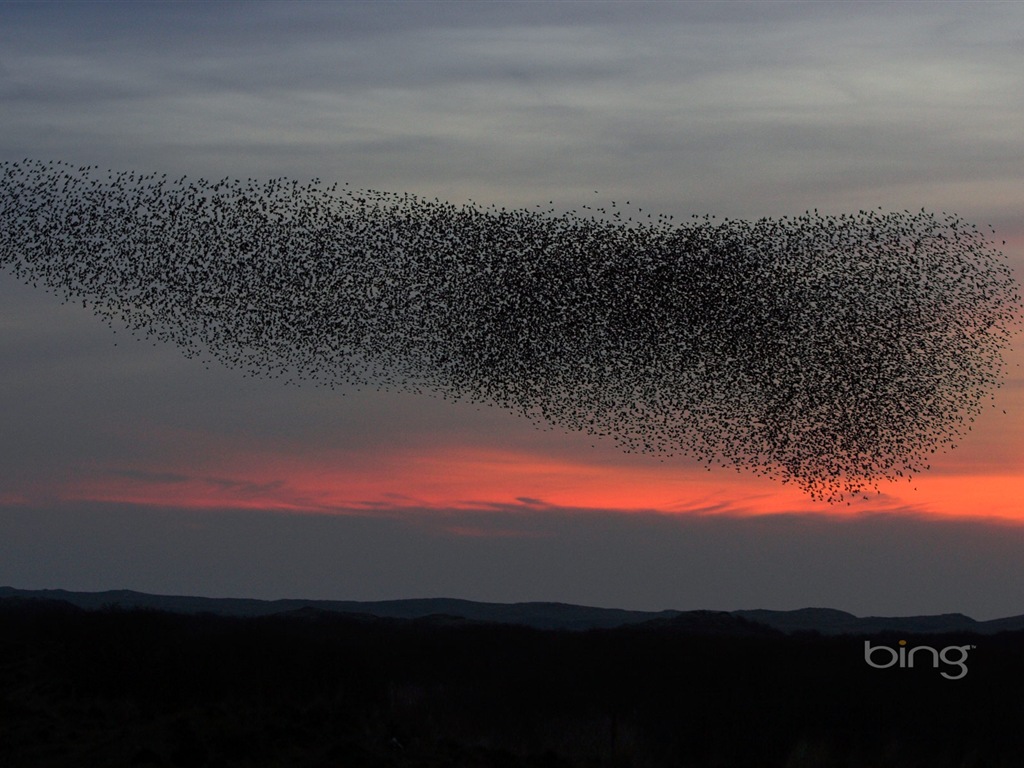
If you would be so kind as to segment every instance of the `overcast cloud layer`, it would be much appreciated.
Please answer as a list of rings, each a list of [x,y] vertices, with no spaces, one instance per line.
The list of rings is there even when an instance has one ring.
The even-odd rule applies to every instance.
[[[299,12],[285,4],[145,4],[49,4],[46,12],[25,3],[4,6],[2,75],[4,155],[61,157],[73,162],[206,175],[317,177],[377,188],[530,206],[555,194],[561,204],[575,206],[596,188],[608,197],[655,203],[667,213],[757,217],[820,208],[927,206],[973,203],[960,213],[1015,217],[1018,207],[1004,185],[1019,184],[1019,116],[1024,96],[1020,10],[1014,4],[894,3],[553,4],[423,3],[308,4]]]

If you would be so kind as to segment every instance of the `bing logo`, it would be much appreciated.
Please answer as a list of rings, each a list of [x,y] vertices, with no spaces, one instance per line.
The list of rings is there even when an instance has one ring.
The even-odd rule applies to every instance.
[[[930,658],[932,667],[937,669],[940,662],[951,667],[959,667],[955,674],[945,671],[939,673],[946,679],[954,680],[963,678],[968,673],[966,662],[969,650],[974,649],[974,645],[948,646],[940,650],[927,646],[919,646],[908,649],[906,640],[900,640],[898,649],[880,645],[872,646],[870,641],[864,640],[864,660],[870,666],[877,669],[884,669],[898,665],[901,668],[914,668],[915,662],[922,663],[921,659],[914,657],[922,656],[925,664]],[[875,660],[881,654],[883,661]]]

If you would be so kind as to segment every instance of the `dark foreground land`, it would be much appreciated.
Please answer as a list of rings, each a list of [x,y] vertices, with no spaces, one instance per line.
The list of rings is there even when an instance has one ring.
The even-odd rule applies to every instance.
[[[0,600],[0,766],[280,766],[339,767],[474,766],[502,768],[643,766],[789,768],[868,767],[970,768],[1024,766],[1024,633],[876,635],[870,641],[898,649],[898,639],[935,648],[969,645],[965,676],[950,680],[962,668],[921,657],[914,668],[873,669],[864,662],[864,635],[787,634],[728,614],[693,614],[615,629],[560,631],[470,622],[443,615],[408,621],[306,610],[270,617],[189,616],[153,611],[111,609],[89,612],[60,601]]]

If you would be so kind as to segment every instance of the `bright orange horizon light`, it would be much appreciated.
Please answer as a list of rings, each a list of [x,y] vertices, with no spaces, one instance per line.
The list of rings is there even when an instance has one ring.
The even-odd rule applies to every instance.
[[[452,446],[426,452],[413,451],[354,456],[342,453],[312,457],[238,452],[229,454],[218,466],[183,466],[122,470],[100,468],[66,482],[46,495],[64,502],[91,501],[199,509],[225,508],[333,514],[394,515],[406,511],[546,509],[746,516],[786,514],[845,516],[880,513],[1024,523],[1024,475],[1009,473],[972,474],[926,473],[908,481],[880,483],[879,490],[832,504],[813,500],[794,485],[722,468],[710,470],[690,464],[651,462],[650,466],[563,460],[522,451]],[[36,494],[22,492],[10,497],[23,503]]]

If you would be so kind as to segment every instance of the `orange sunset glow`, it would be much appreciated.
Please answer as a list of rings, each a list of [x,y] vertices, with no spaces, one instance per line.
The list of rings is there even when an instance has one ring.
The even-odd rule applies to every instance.
[[[21,505],[46,498],[193,509],[246,509],[325,514],[386,516],[448,510],[518,510],[542,515],[547,510],[613,510],[620,513],[655,512],[660,514],[749,516],[804,514],[838,518],[883,513],[923,518],[1024,523],[1024,473],[1020,472],[1021,437],[1024,433],[1024,410],[1013,408],[1022,392],[1018,353],[1009,358],[1010,377],[955,448],[934,454],[930,470],[898,482],[882,481],[877,488],[833,504],[812,500],[795,485],[729,468],[707,468],[685,457],[665,458],[623,454],[613,443],[598,443],[594,449],[585,435],[564,436],[579,448],[554,454],[545,445],[558,445],[557,432],[538,432],[522,419],[498,412],[488,413],[490,440],[477,437],[469,444],[453,434],[404,446],[381,441],[373,449],[346,450],[321,437],[315,452],[294,441],[259,440],[163,426],[144,430],[122,427],[115,430],[120,441],[137,446],[152,459],[118,464],[90,461],[68,472],[61,481],[11,490],[0,503]],[[519,437],[502,447],[502,431],[514,428]],[[463,412],[451,405],[447,418],[455,419]]]
[[[190,508],[228,508],[331,513],[395,514],[406,508],[419,510],[523,508],[541,513],[547,508],[584,510],[650,511],[668,514],[768,515],[797,513],[838,516],[886,512],[939,518],[994,519],[1024,523],[1024,481],[1019,474],[967,474],[929,473],[900,482],[882,482],[878,490],[834,504],[810,500],[798,487],[721,468],[708,469],[665,462],[644,467],[559,459],[524,452],[449,448],[423,453],[386,453],[367,460],[339,454],[333,457],[301,458],[263,454],[230,456],[221,466],[187,466],[166,470],[111,471],[98,467],[89,476],[69,479],[57,494],[63,501],[96,501]]]

